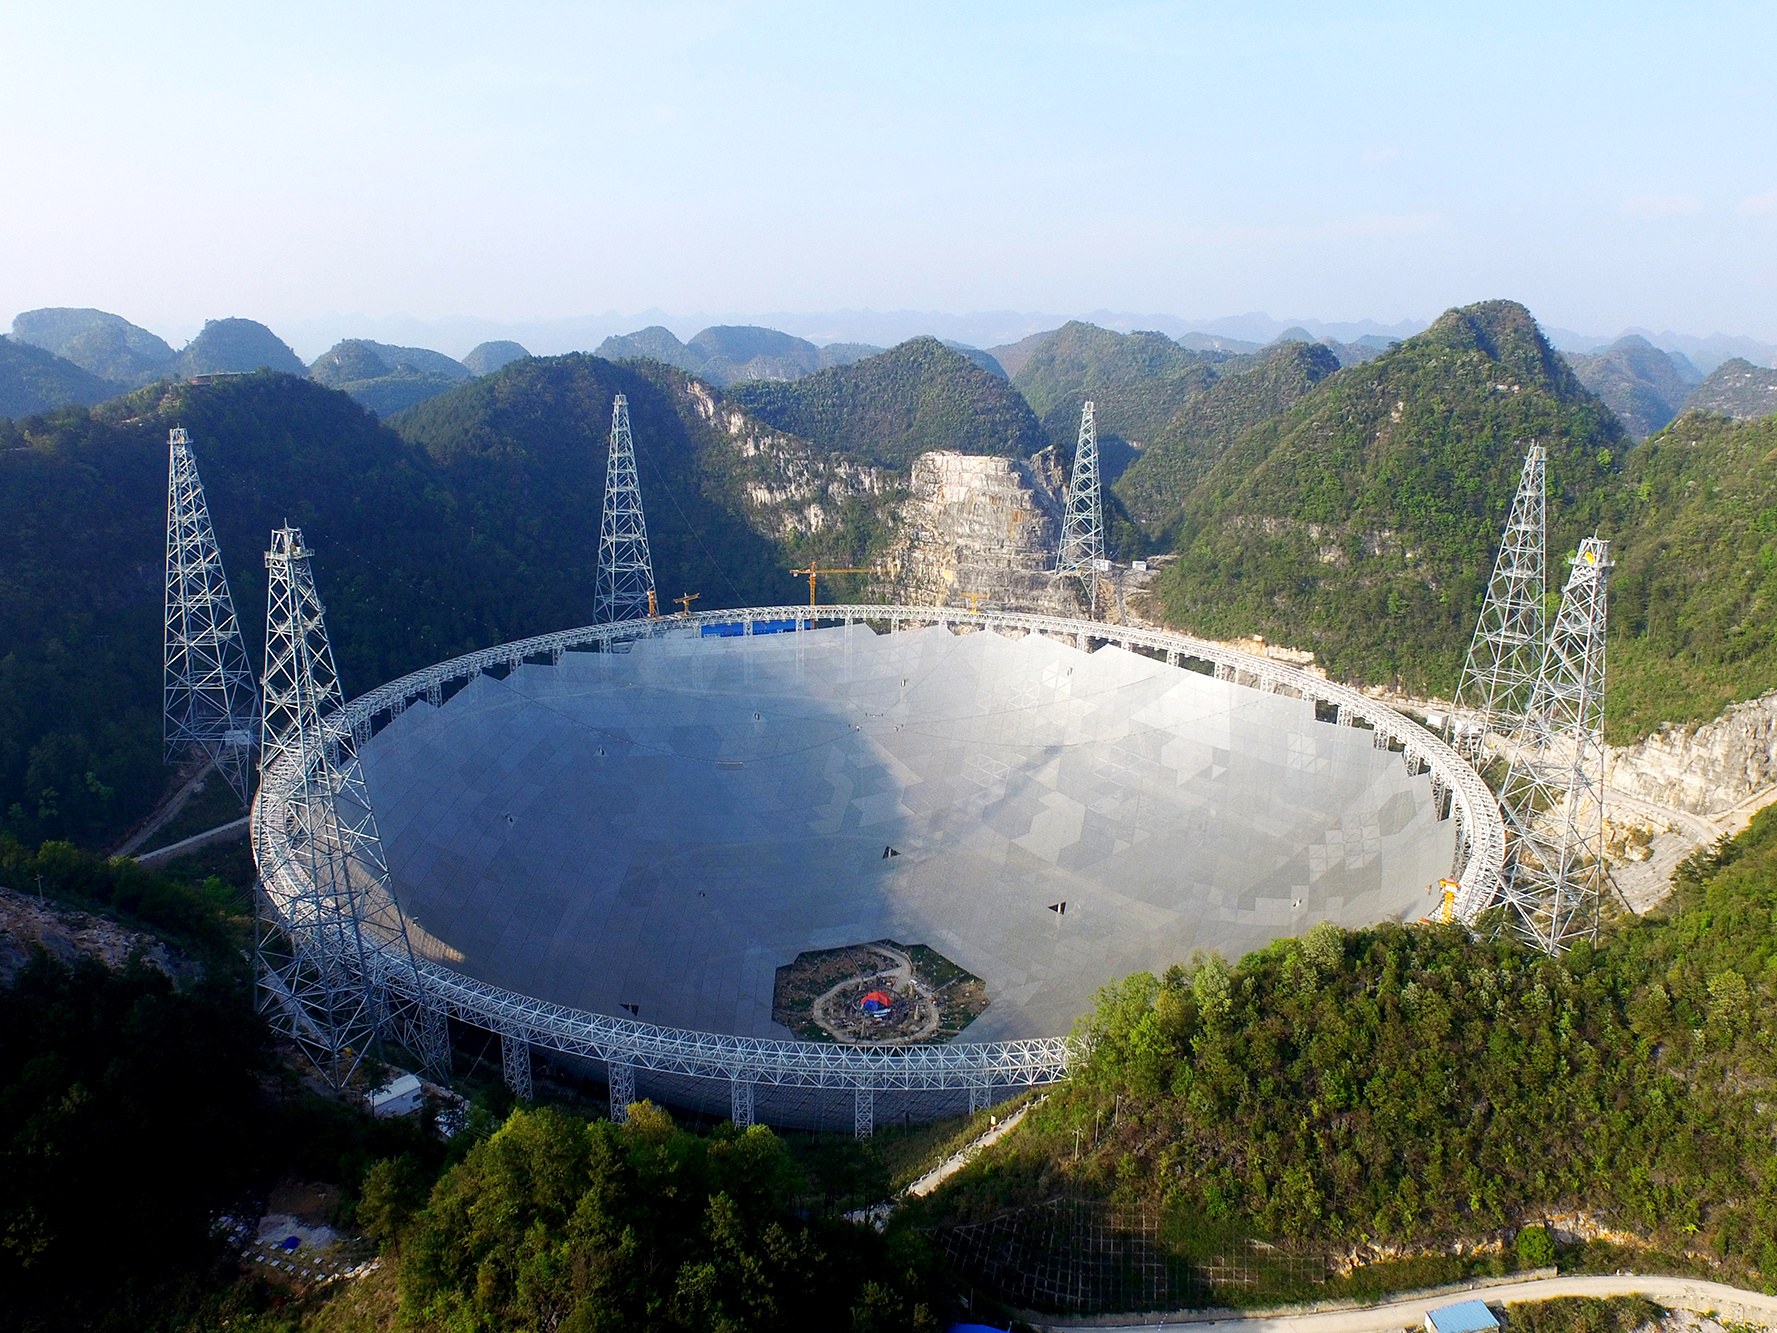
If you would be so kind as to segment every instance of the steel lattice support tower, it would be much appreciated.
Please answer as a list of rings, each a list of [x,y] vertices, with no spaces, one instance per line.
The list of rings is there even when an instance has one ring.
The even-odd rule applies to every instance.
[[[1605,645],[1608,575],[1611,565],[1608,542],[1588,537],[1578,551],[1531,695],[1517,749],[1500,795],[1509,834],[1500,898],[1513,914],[1516,929],[1551,955],[1595,933],[1605,871],[1603,848]]]
[[[655,589],[626,397],[619,393],[614,400],[603,504],[595,602],[594,624],[601,624],[647,617],[653,613]]]
[[[441,1014],[416,1000],[425,993],[411,950],[403,916],[389,889],[388,872],[356,752],[357,738],[338,716],[343,702],[307,547],[298,528],[275,530],[268,554],[268,600],[261,769],[261,792],[273,786],[284,796],[282,837],[273,844],[290,865],[260,867],[262,877],[300,886],[299,892],[268,914],[260,952],[261,1001],[274,1026],[299,1043],[331,1085],[344,1088],[373,1045],[387,1037],[408,1046],[433,1073],[448,1073],[449,1042]]]
[[[249,799],[251,778],[250,756],[257,724],[258,696],[187,431],[176,427],[170,431],[164,636],[164,736],[166,760],[194,750],[207,754],[244,803]]]
[[[1096,573],[1096,562],[1105,558],[1100,488],[1100,474],[1095,423],[1095,404],[1088,400],[1083,406],[1056,572]]]
[[[1472,761],[1480,758],[1486,735],[1496,732],[1508,736],[1521,732],[1544,655],[1544,601],[1546,585],[1546,450],[1534,442],[1526,453],[1518,487],[1454,701],[1449,724],[1450,741]]]

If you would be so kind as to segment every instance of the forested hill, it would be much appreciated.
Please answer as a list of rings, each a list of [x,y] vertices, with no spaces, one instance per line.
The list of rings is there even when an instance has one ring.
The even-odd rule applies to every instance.
[[[1207,388],[1216,378],[1211,367],[1218,358],[1187,350],[1163,334],[1152,332],[1119,333],[1075,320],[1040,340],[1012,379],[1042,421],[1051,440],[1066,450],[1074,444],[1083,400],[1094,400],[1098,433],[1144,443],[1154,440],[1190,396]]]
[[[1614,536],[1607,711],[1610,739],[1621,741],[1658,728],[1662,722],[1684,723],[1714,718],[1728,704],[1777,688],[1777,456],[1777,416],[1736,423],[1706,413],[1689,413],[1628,454],[1605,533]]]
[[[751,381],[732,386],[723,396],[767,424],[818,445],[904,473],[918,454],[943,448],[968,453],[1022,457],[1038,451],[1048,443],[1041,425],[1022,396],[1010,384],[934,338],[922,337],[849,365],[828,368],[791,383]]]
[[[1268,351],[1251,364],[1253,358],[1241,358],[1237,371],[1216,374],[1206,388],[1191,394],[1115,482],[1114,492],[1138,524],[1159,534],[1175,526],[1187,497],[1219,458],[1249,430],[1287,410],[1310,393],[1315,386],[1339,369],[1338,357],[1329,348],[1317,343],[1289,342]]]
[[[1334,373],[1291,409],[1249,431],[1222,455],[1186,501],[1176,537],[1181,557],[1161,581],[1169,620],[1212,635],[1259,634],[1313,651],[1335,675],[1399,682],[1413,692],[1452,691],[1528,440],[1540,440],[1549,450],[1550,550],[1564,553],[1603,519],[1629,442],[1619,424],[1545,341],[1528,310],[1501,300],[1449,311],[1425,332],[1369,362]]]
[[[700,451],[712,448],[713,432],[695,432],[672,391],[639,369],[577,357],[522,362],[425,405],[397,434],[341,393],[269,371],[201,386],[149,389],[91,411],[71,407],[41,418],[0,422],[0,623],[7,627],[0,665],[0,826],[28,845],[52,836],[105,846],[148,810],[162,788],[160,691],[167,430],[182,424],[192,437],[251,658],[263,652],[264,551],[271,528],[286,521],[301,526],[316,551],[316,573],[347,695],[464,650],[591,621],[604,459],[612,393],[629,395],[657,580],[665,596],[701,591],[701,607],[782,602],[794,590],[778,548],[698,475]]]

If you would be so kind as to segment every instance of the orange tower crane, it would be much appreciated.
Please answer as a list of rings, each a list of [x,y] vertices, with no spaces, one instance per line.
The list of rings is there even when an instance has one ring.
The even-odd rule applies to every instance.
[[[885,574],[893,571],[880,568],[832,568],[820,567],[817,562],[811,560],[810,568],[791,570],[792,576],[807,576],[810,590],[810,606],[814,607],[816,603],[817,577],[823,575],[861,573]]]

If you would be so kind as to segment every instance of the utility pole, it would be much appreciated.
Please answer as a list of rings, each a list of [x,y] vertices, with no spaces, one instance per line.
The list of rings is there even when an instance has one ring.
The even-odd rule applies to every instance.
[[[1447,737],[1472,763],[1479,760],[1489,733],[1510,736],[1521,732],[1543,658],[1546,573],[1546,450],[1533,442],[1526,453],[1519,483],[1447,725]]]
[[[1603,847],[1605,644],[1608,574],[1612,567],[1608,542],[1593,537],[1581,542],[1529,701],[1513,761],[1500,795],[1509,834],[1501,898],[1513,915],[1515,928],[1530,942],[1556,956],[1580,939],[1595,936],[1605,871]]]
[[[199,751],[208,756],[244,804],[250,799],[251,751],[258,720],[258,694],[235,612],[188,434],[182,427],[170,430],[164,617],[164,758],[169,762],[182,753]]]
[[[626,397],[619,393],[614,399],[603,504],[593,623],[603,624],[652,617],[655,613],[655,588]]]

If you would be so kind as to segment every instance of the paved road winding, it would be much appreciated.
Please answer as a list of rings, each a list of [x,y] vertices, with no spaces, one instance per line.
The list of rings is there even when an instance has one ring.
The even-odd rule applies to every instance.
[[[1154,1329],[1189,1325],[1193,1333],[1393,1333],[1421,1325],[1428,1310],[1466,1299],[1481,1299],[1492,1305],[1574,1296],[1603,1297],[1638,1294],[1667,1307],[1716,1312],[1717,1316],[1777,1329],[1777,1299],[1721,1284],[1691,1278],[1652,1276],[1582,1276],[1576,1275],[1475,1287],[1452,1287],[1403,1299],[1358,1308],[1230,1317],[1224,1312],[1181,1311],[1164,1315],[1124,1316],[1041,1325],[1054,1332],[1111,1328]]]

